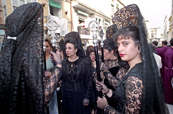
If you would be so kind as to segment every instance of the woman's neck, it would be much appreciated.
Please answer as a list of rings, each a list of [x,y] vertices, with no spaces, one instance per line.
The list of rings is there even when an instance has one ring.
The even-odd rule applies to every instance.
[[[49,59],[50,55],[51,54],[47,54],[46,52],[46,60]]]
[[[71,62],[72,62],[76,61],[79,57],[76,55],[72,55],[74,56],[71,56],[67,59]]]
[[[92,61],[93,67],[97,68],[96,67],[96,61]]]
[[[110,58],[110,60],[114,60],[118,58],[114,55],[113,54]]]
[[[128,62],[128,63],[130,67],[129,69],[133,68],[135,65],[142,62],[140,55],[138,56],[134,59]]]

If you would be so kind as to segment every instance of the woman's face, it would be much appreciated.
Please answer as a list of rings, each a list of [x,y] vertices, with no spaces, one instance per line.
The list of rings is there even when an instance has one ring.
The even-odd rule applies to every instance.
[[[120,56],[123,61],[127,61],[128,62],[133,60],[137,58],[139,54],[138,51],[138,47],[135,43],[130,37],[127,39],[123,38],[125,37],[121,35],[118,37],[117,43],[118,47],[118,51]]]
[[[92,52],[91,51],[90,56],[91,61],[95,61],[95,54],[96,53]]]
[[[113,51],[114,50],[110,51],[106,49],[104,49],[104,60],[106,60],[111,59],[111,58],[113,55]]]
[[[51,51],[51,47],[49,43],[46,41],[45,40],[46,52],[47,53],[49,53]]]
[[[74,45],[71,43],[67,43],[66,46],[66,55],[69,57],[75,55],[77,51],[77,49],[75,49]]]

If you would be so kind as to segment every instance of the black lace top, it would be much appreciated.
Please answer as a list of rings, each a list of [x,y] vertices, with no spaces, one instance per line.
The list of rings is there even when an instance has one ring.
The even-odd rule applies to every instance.
[[[116,108],[109,106],[105,108],[105,114],[130,114],[134,113],[135,114],[139,114],[141,109],[141,104],[143,88],[142,75],[141,77],[142,71],[142,64],[144,63],[141,63],[137,64],[128,72],[127,73],[118,83],[116,87],[116,89],[113,93],[112,97],[109,99],[112,99],[114,101]]]
[[[107,82],[109,83],[105,85],[109,86],[109,88],[114,89],[116,89],[116,85],[118,84],[119,80],[121,80],[121,79],[125,74],[127,72],[127,68],[125,67],[120,66],[118,62],[118,59],[114,59],[116,60],[107,60],[103,63],[102,63],[100,68],[101,70],[101,78],[106,81],[103,82],[107,83]]]
[[[73,62],[71,62],[67,59],[64,60],[62,66],[63,71],[62,72],[62,92],[63,96],[74,98],[78,98],[81,97],[89,99],[91,90],[91,74],[92,72],[90,70],[91,66],[88,61],[84,58],[79,57],[79,59]]]

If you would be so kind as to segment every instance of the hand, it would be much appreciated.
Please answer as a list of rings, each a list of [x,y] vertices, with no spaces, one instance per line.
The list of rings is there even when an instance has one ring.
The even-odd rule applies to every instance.
[[[104,93],[108,93],[109,90],[106,85],[101,82],[100,83],[97,79],[96,81],[96,87],[97,91],[102,91],[102,93],[106,94]]]
[[[64,56],[63,51],[60,52],[61,58],[61,60],[64,60]]]
[[[60,88],[62,84],[62,80],[60,80],[59,82],[59,86]]]
[[[97,102],[97,107],[101,108],[99,109],[104,109],[108,104],[107,100],[103,95],[103,98],[98,97]]]
[[[61,64],[61,56],[60,58],[61,55],[59,51],[55,51],[57,52],[55,53],[51,51],[50,53],[53,57],[54,62],[57,64],[57,63]]]
[[[44,74],[45,78],[50,78],[51,74],[51,72],[49,71],[45,71]]]
[[[84,106],[88,106],[89,104],[89,99],[85,98],[83,100],[83,104]]]
[[[100,70],[104,70],[102,71],[107,70],[108,70],[108,69],[104,63],[101,63],[100,66]]]

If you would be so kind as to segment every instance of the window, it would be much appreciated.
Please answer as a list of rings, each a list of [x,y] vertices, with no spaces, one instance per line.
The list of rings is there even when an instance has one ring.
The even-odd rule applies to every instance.
[[[27,3],[33,2],[37,2],[37,0],[11,0],[12,5],[13,7],[12,6],[12,11],[14,11],[17,7]]]
[[[116,4],[116,9],[119,10],[119,4]]]
[[[0,35],[5,35],[5,30],[4,29],[0,29]]]
[[[58,17],[62,17],[62,12],[61,14],[62,11],[61,6],[62,2],[59,0],[53,1],[55,0],[49,0],[49,2],[50,14]]]
[[[115,5],[111,4],[111,10],[114,15],[115,9],[114,11],[114,6]]]
[[[2,0],[2,9],[3,9],[3,15],[4,15],[4,19],[7,17],[6,1],[5,0]],[[4,20],[5,21],[5,20]]]

